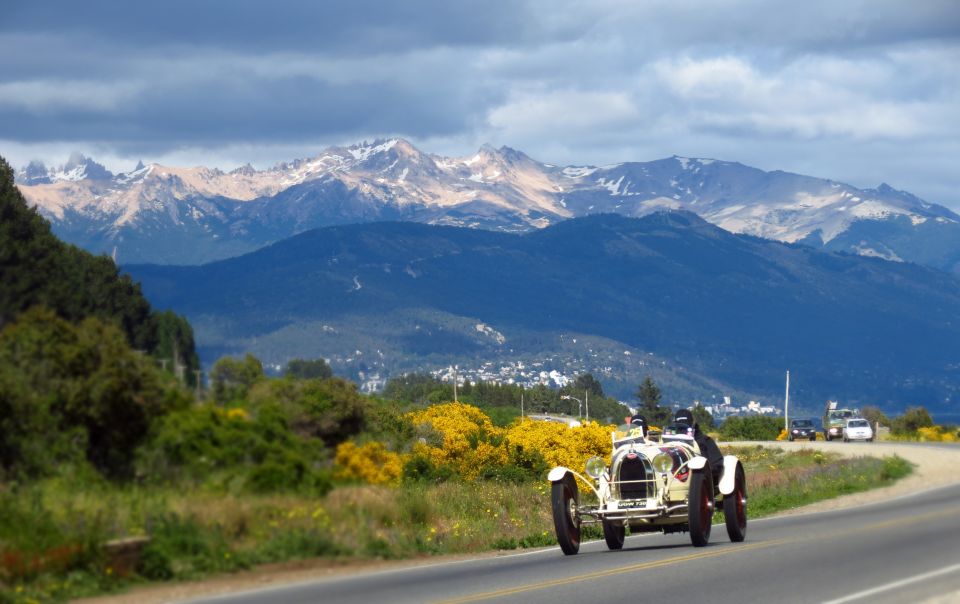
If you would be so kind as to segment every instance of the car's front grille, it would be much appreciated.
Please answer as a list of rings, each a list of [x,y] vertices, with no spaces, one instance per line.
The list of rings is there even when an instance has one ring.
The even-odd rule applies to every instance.
[[[632,481],[644,481],[652,478],[652,476],[648,476],[646,468],[640,456],[624,459],[619,468],[620,494],[620,499],[642,499],[652,496],[649,494],[651,483],[647,482],[629,482]]]

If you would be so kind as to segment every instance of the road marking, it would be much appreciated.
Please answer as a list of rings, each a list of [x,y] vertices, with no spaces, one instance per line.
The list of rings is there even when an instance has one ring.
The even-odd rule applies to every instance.
[[[657,568],[688,561],[709,558],[790,543],[793,544],[807,541],[823,539],[823,536],[814,535],[800,538],[784,538],[746,545],[739,545],[715,551],[701,552],[596,572],[517,586],[440,601],[436,604],[460,604],[504,597],[530,591],[554,587],[626,573]],[[960,508],[947,511],[939,511],[906,518],[897,518],[847,530],[832,533],[826,538],[834,539],[867,532],[873,532],[885,528],[901,527],[939,517],[950,516],[960,513]]]
[[[960,570],[960,564],[956,564],[951,566],[932,571],[859,592],[848,595],[844,597],[826,602],[823,604],[841,604],[861,599],[888,591],[896,589],[932,578],[938,576],[951,573]]]
[[[786,538],[759,543],[725,548],[714,551],[701,552],[655,561],[625,566],[617,568],[569,577],[476,594],[442,601],[437,604],[458,604],[502,597],[535,590],[553,587],[626,573],[657,568],[682,562],[714,557],[734,553],[774,546],[786,542]]]

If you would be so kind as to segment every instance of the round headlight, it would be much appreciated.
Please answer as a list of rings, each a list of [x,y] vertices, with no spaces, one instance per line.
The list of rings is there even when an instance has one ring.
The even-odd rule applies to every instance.
[[[590,458],[586,463],[586,473],[593,478],[596,479],[603,475],[606,470],[606,464],[602,458],[594,456]]]
[[[671,456],[665,453],[658,453],[651,462],[655,470],[660,473],[668,473],[672,470],[674,462]]]

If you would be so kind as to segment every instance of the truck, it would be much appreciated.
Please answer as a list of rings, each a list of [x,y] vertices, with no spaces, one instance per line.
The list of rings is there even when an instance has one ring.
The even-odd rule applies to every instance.
[[[848,419],[861,417],[859,409],[843,407],[839,405],[838,401],[828,400],[825,409],[822,422],[824,437],[826,441],[830,441],[836,438],[842,438],[844,425]]]

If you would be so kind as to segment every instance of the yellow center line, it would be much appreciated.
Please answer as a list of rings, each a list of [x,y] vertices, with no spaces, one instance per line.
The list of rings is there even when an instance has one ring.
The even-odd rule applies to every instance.
[[[708,551],[643,563],[631,565],[569,577],[476,594],[459,598],[441,601],[437,604],[458,604],[502,597],[528,591],[553,587],[635,571],[652,569],[692,560],[714,557],[727,554],[768,547],[787,541],[786,539],[781,539],[731,548]]]
[[[833,539],[861,533],[867,533],[889,527],[900,527],[935,518],[960,514],[960,509],[952,509],[947,511],[933,512],[913,517],[893,519],[838,532],[833,532],[825,537],[821,535],[778,539],[745,545],[738,545],[712,551],[708,550],[670,558],[631,565],[579,575],[479,593],[463,597],[440,601],[436,604],[459,604],[499,598],[535,590],[544,589],[631,572],[653,569],[689,561],[715,557],[790,543],[798,543],[826,538]]]

